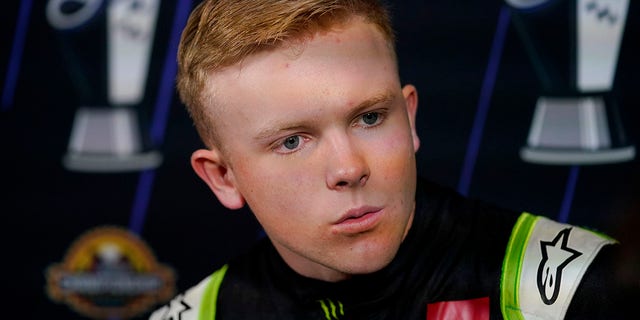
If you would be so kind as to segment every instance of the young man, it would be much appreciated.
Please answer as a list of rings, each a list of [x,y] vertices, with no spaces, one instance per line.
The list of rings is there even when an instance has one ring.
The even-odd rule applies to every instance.
[[[267,0],[255,1],[221,0],[203,2],[194,10],[183,33],[179,54],[178,89],[207,148],[195,151],[191,160],[193,168],[226,208],[235,209],[248,205],[269,236],[248,253],[238,257],[156,312],[150,319],[450,319],[465,315],[472,318],[545,318],[617,316],[611,308],[613,297],[606,291],[603,264],[615,241],[585,230],[470,200],[417,178],[415,153],[420,144],[415,127],[418,98],[415,86],[400,84],[396,62],[393,33],[385,7],[373,0],[332,1],[328,0]]]

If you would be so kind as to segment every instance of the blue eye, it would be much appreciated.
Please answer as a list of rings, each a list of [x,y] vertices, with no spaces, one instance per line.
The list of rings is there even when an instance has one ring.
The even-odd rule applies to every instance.
[[[283,145],[286,149],[293,150],[297,148],[299,146],[300,142],[300,136],[289,136],[291,137],[287,137],[283,142]]]
[[[362,116],[362,120],[365,124],[369,125],[373,125],[374,124],[378,121],[379,115],[379,113],[375,112],[370,112],[363,115]]]

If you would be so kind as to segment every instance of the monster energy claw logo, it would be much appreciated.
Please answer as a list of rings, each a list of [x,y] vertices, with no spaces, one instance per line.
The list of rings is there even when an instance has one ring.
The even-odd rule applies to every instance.
[[[335,304],[331,299],[323,299],[318,301],[322,309],[327,320],[338,320],[342,316],[344,316],[344,311],[342,303],[337,300]]]
[[[549,306],[554,303],[558,297],[562,281],[563,269],[572,261],[581,255],[582,253],[567,246],[571,228],[566,228],[559,232],[552,241],[540,241],[540,246],[542,258],[538,268],[537,277],[537,284],[542,301]]]

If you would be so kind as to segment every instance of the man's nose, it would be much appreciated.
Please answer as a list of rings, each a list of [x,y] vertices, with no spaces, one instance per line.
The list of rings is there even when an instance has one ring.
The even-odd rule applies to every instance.
[[[327,175],[326,180],[328,188],[334,190],[343,190],[366,185],[369,178],[370,171],[365,155],[356,142],[348,136],[344,135],[330,138],[330,148],[328,149],[327,164]]]

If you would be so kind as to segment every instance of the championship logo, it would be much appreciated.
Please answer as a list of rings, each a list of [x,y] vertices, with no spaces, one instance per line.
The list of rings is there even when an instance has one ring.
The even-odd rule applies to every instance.
[[[66,304],[79,313],[90,318],[101,319],[128,319],[144,313],[157,304],[167,302],[175,293],[175,277],[172,269],[157,262],[153,254],[146,244],[134,234],[124,229],[116,227],[99,227],[89,231],[77,239],[69,249],[63,261],[50,266],[47,270],[47,290],[50,298],[57,302]]]

